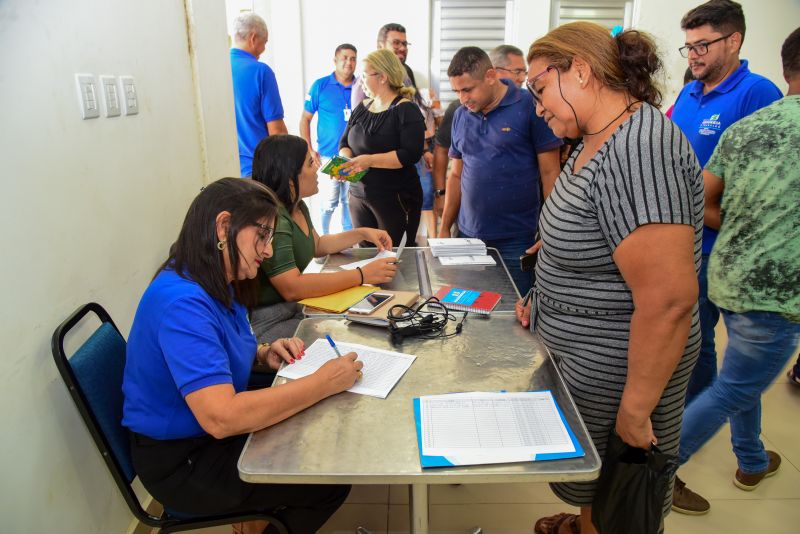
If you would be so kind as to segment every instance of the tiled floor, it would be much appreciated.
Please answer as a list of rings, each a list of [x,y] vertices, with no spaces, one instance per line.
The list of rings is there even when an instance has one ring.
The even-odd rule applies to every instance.
[[[783,464],[777,475],[764,481],[757,490],[750,492],[741,491],[731,483],[736,466],[735,458],[730,448],[729,431],[726,427],[680,470],[680,474],[690,487],[710,500],[712,508],[708,515],[697,517],[671,513],[666,521],[666,533],[707,534],[752,533],[794,534],[800,531],[800,431],[794,423],[800,413],[800,389],[790,384],[784,373],[763,397],[763,440],[768,448],[778,451],[783,457]],[[537,518],[560,511],[568,511],[569,507],[560,503],[545,484],[433,486],[430,495],[430,518],[431,532],[445,534],[454,533],[465,534],[479,525],[486,534],[519,534],[532,532],[532,526]],[[375,533],[401,533],[409,530],[407,489],[403,486],[355,486],[348,500],[323,528],[323,533],[354,533],[357,526],[362,526]],[[219,527],[195,532],[207,534],[229,534],[231,527]],[[718,337],[718,346],[724,347],[726,338],[722,327]]]

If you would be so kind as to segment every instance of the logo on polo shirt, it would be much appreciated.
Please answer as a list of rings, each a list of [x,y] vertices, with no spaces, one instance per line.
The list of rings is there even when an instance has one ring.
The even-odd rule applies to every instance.
[[[721,114],[713,114],[708,118],[702,120],[698,133],[701,135],[715,135],[722,130],[721,122],[719,119]]]

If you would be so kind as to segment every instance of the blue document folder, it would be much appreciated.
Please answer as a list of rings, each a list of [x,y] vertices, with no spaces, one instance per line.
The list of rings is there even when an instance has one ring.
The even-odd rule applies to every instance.
[[[432,456],[423,454],[423,434],[420,398],[413,398],[413,404],[415,421],[421,465],[423,468],[450,467],[461,465],[475,465],[495,463],[507,463],[523,461],[539,461],[554,460],[581,457],[585,454],[574,433],[567,422],[565,417],[557,402],[553,401],[559,417],[567,433],[573,449],[572,451],[564,452],[539,453],[525,459],[516,459],[505,461],[495,459],[482,461],[479,457],[459,459],[457,455],[451,456]],[[548,391],[530,392],[531,393],[549,393],[552,398],[552,393]]]

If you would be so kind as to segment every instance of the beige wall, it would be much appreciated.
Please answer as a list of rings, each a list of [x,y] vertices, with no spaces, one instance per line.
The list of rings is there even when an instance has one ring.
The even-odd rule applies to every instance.
[[[51,358],[49,342],[54,327],[80,304],[93,299],[106,307],[126,334],[141,294],[176,234],[188,204],[207,178],[237,174],[238,168],[223,3],[188,2],[196,32],[191,50],[197,54],[193,76],[184,0],[129,2],[101,0],[31,2],[6,0],[0,3],[0,156],[1,168],[0,223],[5,230],[1,267],[3,303],[0,312],[0,404],[3,437],[0,442],[3,482],[0,488],[1,530],[8,532],[111,533],[124,531],[132,520],[68,397]],[[74,73],[133,75],[140,95],[140,112],[137,116],[80,120]]]

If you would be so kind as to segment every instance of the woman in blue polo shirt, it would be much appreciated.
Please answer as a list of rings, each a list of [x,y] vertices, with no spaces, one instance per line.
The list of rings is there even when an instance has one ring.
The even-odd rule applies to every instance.
[[[271,244],[278,202],[272,191],[252,180],[225,178],[206,186],[191,204],[176,242],[140,301],[129,337],[123,387],[124,398],[123,425],[131,430],[131,450],[134,467],[145,488],[169,510],[186,515],[202,515],[284,507],[278,514],[293,532],[314,532],[338,509],[350,490],[347,486],[260,485],[241,481],[236,464],[248,434],[279,422],[329,396],[350,388],[361,374],[354,352],[332,361],[311,376],[276,387],[246,392],[250,371],[256,361],[276,369],[282,361],[290,362],[303,357],[304,345],[298,338],[283,338],[271,344],[258,345],[248,322],[246,306],[254,304],[256,275],[262,262],[272,254]]]

